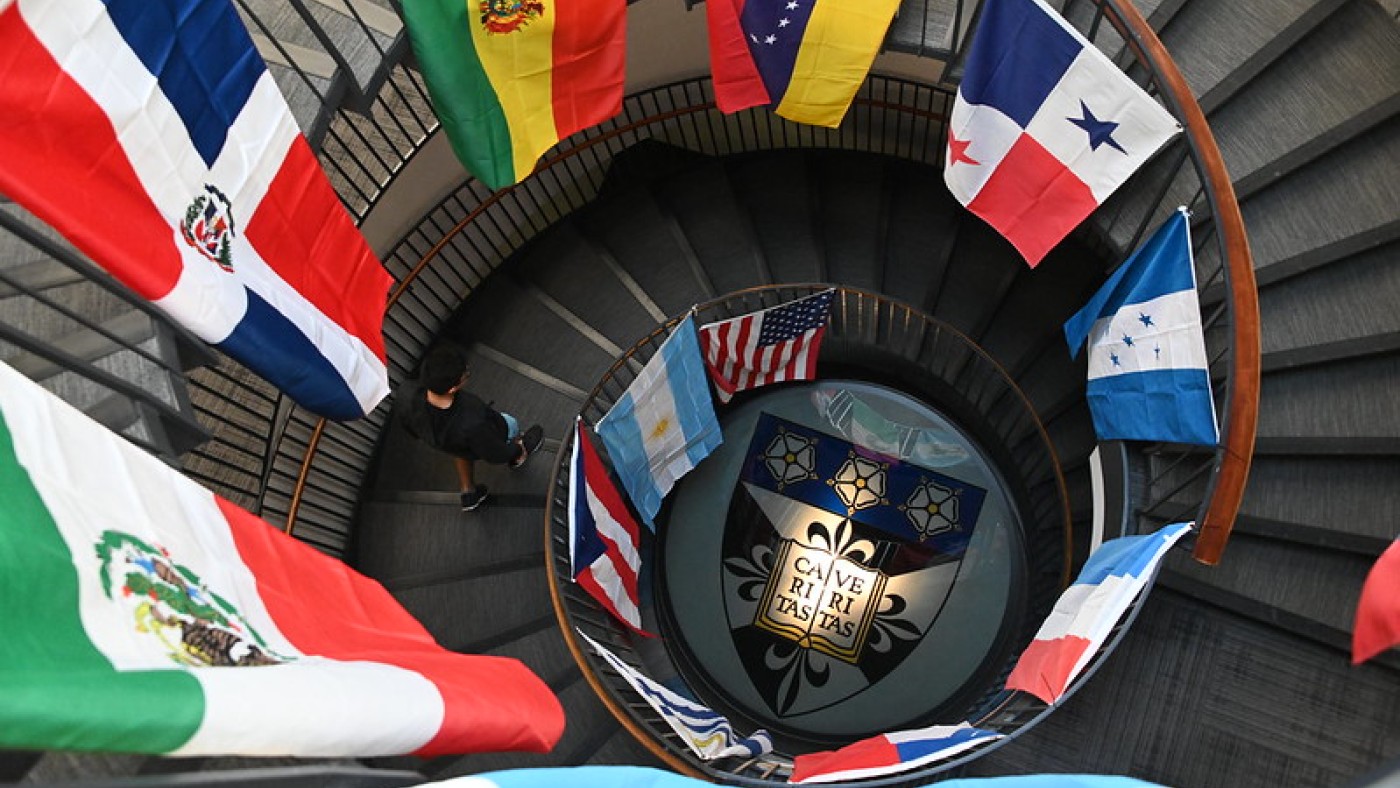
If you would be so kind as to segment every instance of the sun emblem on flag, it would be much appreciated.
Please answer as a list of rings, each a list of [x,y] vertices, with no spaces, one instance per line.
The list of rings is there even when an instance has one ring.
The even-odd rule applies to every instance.
[[[543,16],[547,7],[540,0],[480,0],[481,24],[488,34],[508,34],[526,26],[531,22]]]
[[[133,535],[116,531],[105,531],[94,546],[101,561],[100,580],[104,595],[131,610],[137,631],[155,643],[177,664],[192,667],[263,666],[283,663],[292,659],[273,653],[263,639],[232,605],[208,588],[193,571],[175,562],[165,548],[151,545]]]
[[[921,541],[941,533],[955,529],[958,525],[959,504],[958,491],[923,478],[904,504],[898,508],[904,512],[919,535]]]
[[[815,467],[815,440],[779,428],[778,433],[769,444],[762,455],[764,464],[772,474],[777,483],[778,492],[782,492],[786,485],[817,478]]]
[[[229,200],[220,190],[209,184],[205,184],[203,193],[196,196],[189,205],[180,223],[180,231],[185,242],[202,256],[229,272],[233,271],[231,256],[231,241],[236,233],[236,227]]]
[[[847,459],[828,482],[835,490],[850,512],[886,503],[885,499],[888,464],[876,462],[860,455],[852,449]]]

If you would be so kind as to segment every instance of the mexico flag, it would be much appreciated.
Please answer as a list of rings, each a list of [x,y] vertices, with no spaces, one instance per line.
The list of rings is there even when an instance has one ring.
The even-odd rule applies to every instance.
[[[549,688],[516,660],[446,652],[380,585],[210,493],[0,364],[0,708],[0,748],[94,750],[182,755],[237,754],[324,757],[551,749],[563,732],[563,712]]]
[[[468,171],[494,190],[515,184],[531,173],[539,157],[561,139],[611,118],[621,110],[624,80],[626,0],[415,0],[403,3],[405,21],[436,112],[456,154]]]

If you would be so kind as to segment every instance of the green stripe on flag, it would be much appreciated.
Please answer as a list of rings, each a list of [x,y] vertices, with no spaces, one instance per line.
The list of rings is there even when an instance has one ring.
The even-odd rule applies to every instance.
[[[204,698],[197,679],[182,670],[117,671],[87,636],[79,614],[78,575],[67,545],[16,453],[13,438],[4,416],[0,414],[0,567],[0,748],[61,749],[156,753],[172,751],[189,740],[203,720]]]
[[[517,178],[513,161],[513,146],[507,117],[473,43],[467,0],[413,0],[402,5],[414,51],[426,81],[434,108],[458,158],[472,174],[494,190],[516,183]]]

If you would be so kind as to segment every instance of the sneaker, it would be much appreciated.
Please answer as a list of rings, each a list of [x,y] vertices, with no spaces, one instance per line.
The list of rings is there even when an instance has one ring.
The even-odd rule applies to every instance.
[[[486,485],[477,485],[473,491],[461,493],[461,507],[463,512],[468,512],[473,511],[480,507],[486,500],[488,495],[488,489]]]
[[[518,460],[511,463],[511,468],[521,468],[543,443],[543,430],[541,426],[537,424],[528,428],[521,437],[521,442],[526,453]]]

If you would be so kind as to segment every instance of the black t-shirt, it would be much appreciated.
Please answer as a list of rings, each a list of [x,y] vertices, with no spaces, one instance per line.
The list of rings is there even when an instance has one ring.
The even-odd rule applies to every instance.
[[[450,407],[446,409],[437,408],[426,401],[426,391],[418,388],[411,401],[412,411],[410,418],[422,438],[435,448],[466,459],[502,464],[518,459],[520,447],[508,438],[508,427],[502,415],[487,405],[478,397],[470,392],[460,391],[456,394]]]

